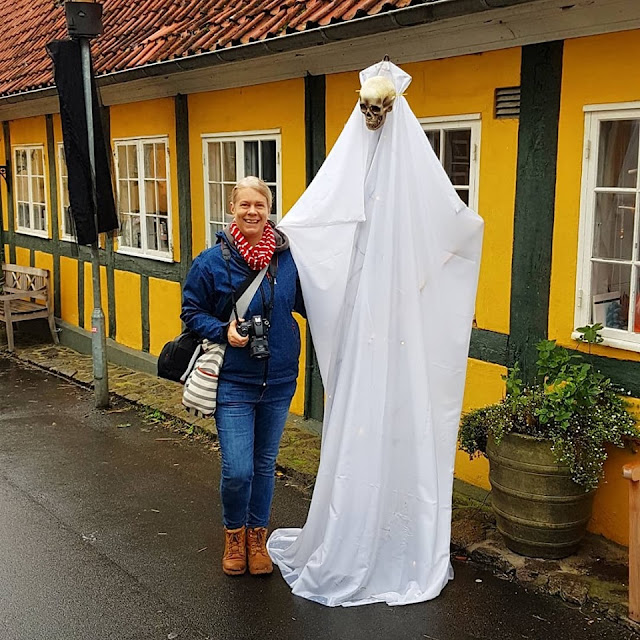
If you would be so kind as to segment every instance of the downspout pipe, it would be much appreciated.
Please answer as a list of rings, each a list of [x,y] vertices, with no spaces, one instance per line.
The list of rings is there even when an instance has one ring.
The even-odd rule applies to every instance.
[[[435,0],[435,1],[394,10],[372,16],[367,16],[332,25],[317,27],[300,32],[185,57],[173,60],[158,62],[126,70],[112,72],[96,77],[96,83],[101,87],[164,75],[168,75],[263,57],[274,54],[291,52],[360,37],[390,32],[452,18],[533,3],[540,0]],[[0,106],[22,102],[29,99],[53,97],[57,95],[54,86],[36,89],[0,97]]]

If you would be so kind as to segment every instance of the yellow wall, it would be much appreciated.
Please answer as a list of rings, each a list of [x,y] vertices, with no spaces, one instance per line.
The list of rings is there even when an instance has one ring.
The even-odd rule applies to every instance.
[[[48,156],[46,128],[46,118],[43,116],[34,117],[15,120],[10,122],[10,139],[12,150],[14,146],[27,145],[42,145],[44,149],[45,175],[45,190],[47,201],[48,237],[51,237],[51,195],[49,181],[49,173],[48,169],[50,160]],[[15,213],[15,222],[17,225],[17,210]],[[14,208],[15,206],[15,194],[14,196]],[[13,157],[11,163],[13,165]]]
[[[22,247],[16,247],[16,264],[23,266],[30,266],[30,250]]]
[[[463,412],[467,412],[499,401],[504,395],[505,386],[501,376],[506,374],[506,369],[501,366],[476,360],[469,358],[463,404]],[[486,489],[490,489],[488,477],[489,469],[488,461],[483,455],[470,460],[468,453],[457,451],[455,465],[455,476],[461,480]]]
[[[138,274],[123,271],[115,270],[114,274],[116,306],[116,341],[133,349],[142,350],[142,344],[140,278]]]
[[[93,301],[92,263],[86,261],[84,264],[84,329],[90,331],[92,327],[92,315],[94,306]],[[105,318],[105,324],[106,334],[109,335],[108,293],[107,284],[107,274],[106,267],[100,266],[100,289],[101,305]]]
[[[34,265],[36,268],[47,269],[50,273],[50,283],[54,282],[53,281],[53,257],[51,254],[45,253],[39,251],[35,251],[34,260]]]
[[[405,95],[416,117],[440,117],[469,114],[481,114],[481,129],[479,183],[479,212],[485,221],[484,245],[476,307],[476,318],[478,327],[504,333],[509,331],[511,263],[517,151],[518,120],[514,119],[498,119],[493,118],[495,88],[520,85],[520,48],[500,51],[425,62],[400,65],[413,79]],[[327,141],[329,149],[337,138],[357,101],[356,90],[360,87],[357,72],[327,76]]]
[[[67,257],[61,256],[60,260],[61,304],[61,316],[64,321],[77,326],[78,324],[78,261]]]
[[[149,278],[149,312],[150,354],[158,355],[165,343],[180,334],[182,325],[180,320],[181,304],[181,293],[180,284],[154,278]]]

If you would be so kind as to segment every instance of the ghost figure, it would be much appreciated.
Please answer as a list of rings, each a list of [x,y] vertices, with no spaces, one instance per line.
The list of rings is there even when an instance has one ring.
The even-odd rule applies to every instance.
[[[453,470],[481,252],[483,221],[459,197],[403,95],[412,77],[385,60],[361,72],[362,100],[371,115],[365,122],[358,102],[336,143],[310,186],[278,225],[287,234],[300,278],[311,332],[326,393],[320,465],[306,523],[303,529],[277,529],[268,540],[268,551],[296,595],[330,606],[350,606],[378,602],[401,605],[435,598],[453,576],[450,560],[450,537]]]
[[[396,91],[393,83],[389,78],[382,76],[373,76],[364,82],[359,92],[360,98],[360,109],[365,118],[367,128],[371,130],[377,130],[384,124],[387,113],[391,111],[396,97]]]

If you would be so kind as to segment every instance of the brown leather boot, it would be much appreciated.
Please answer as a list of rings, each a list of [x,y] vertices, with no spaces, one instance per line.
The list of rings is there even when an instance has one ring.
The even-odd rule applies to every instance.
[[[244,526],[236,529],[229,529],[225,528],[225,548],[222,560],[222,568],[224,573],[228,575],[241,575],[245,573],[247,564],[246,551],[246,531]]]
[[[265,527],[253,527],[247,529],[247,556],[249,567],[249,571],[252,575],[269,574],[273,572],[273,565],[266,548],[267,530]]]

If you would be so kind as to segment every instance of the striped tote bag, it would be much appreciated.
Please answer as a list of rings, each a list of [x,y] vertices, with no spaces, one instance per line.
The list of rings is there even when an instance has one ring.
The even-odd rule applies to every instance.
[[[216,405],[218,382],[218,375],[222,365],[227,344],[214,343],[204,339],[202,346],[203,352],[197,360],[195,366],[184,383],[182,403],[188,412],[198,417],[211,418],[215,411]]]

